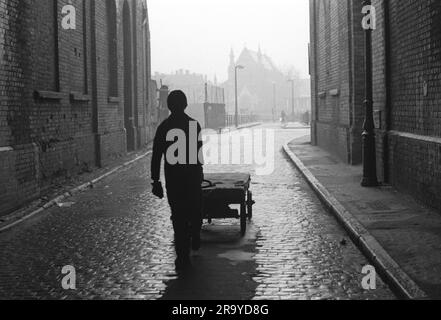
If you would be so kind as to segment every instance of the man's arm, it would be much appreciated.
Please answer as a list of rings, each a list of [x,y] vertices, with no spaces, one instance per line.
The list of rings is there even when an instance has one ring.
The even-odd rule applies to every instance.
[[[157,131],[155,137],[153,147],[153,151],[151,165],[151,177],[154,182],[160,181],[161,162],[164,151],[165,145],[165,140],[163,136],[162,130],[162,126],[160,126]]]

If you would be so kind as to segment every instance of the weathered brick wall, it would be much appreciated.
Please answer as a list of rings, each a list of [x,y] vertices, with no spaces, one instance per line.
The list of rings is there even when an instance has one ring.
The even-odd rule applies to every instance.
[[[115,39],[118,40],[122,35],[122,30],[120,27],[122,20],[121,13],[118,11],[117,2],[113,1],[95,1],[95,25],[96,57],[93,57],[96,68],[96,98],[98,119],[97,136],[100,146],[100,153],[103,164],[106,164],[108,160],[118,157],[126,151],[126,144],[124,122],[124,105],[123,107],[121,80],[123,76],[123,72],[115,67],[114,71],[118,76],[116,83],[115,88],[112,87],[110,70],[111,64],[115,64],[120,65],[122,61],[122,55],[119,51],[116,45],[112,47],[114,51],[110,52],[109,47],[114,40],[107,34],[112,27],[116,30]]]
[[[357,0],[348,0],[351,7],[350,20],[350,26],[351,30],[350,41],[351,45],[350,49],[352,57],[351,58],[351,68],[350,72],[351,76],[351,88],[350,111],[351,122],[350,126],[351,162],[353,164],[360,164],[362,161],[362,137],[363,125],[365,114],[364,102],[365,98],[365,36],[364,31],[361,26],[362,16],[362,2]]]
[[[392,132],[389,137],[389,147],[392,181],[397,188],[412,195],[428,205],[441,210],[441,197],[440,193],[441,187],[441,138],[432,137],[427,137],[423,139],[421,136],[403,133]]]
[[[441,89],[439,82],[439,76],[441,69],[441,25],[440,12],[441,2],[432,0],[420,1],[402,0],[404,1],[390,1],[390,23],[391,89],[391,109],[392,117],[391,126],[393,130],[408,132],[420,135],[431,136],[441,136],[441,128],[439,120]],[[428,93],[424,96],[424,87],[427,83]]]
[[[137,91],[136,89],[137,97],[138,123],[140,140],[139,143],[139,147],[148,143],[147,117],[148,105],[147,96],[146,94],[148,90],[147,87],[148,82],[147,81],[150,76],[147,76],[148,67],[146,63],[148,59],[145,54],[146,50],[146,43],[144,40],[147,36],[147,30],[144,26],[147,18],[147,8],[144,1],[135,1],[133,7],[136,13],[136,20],[137,28],[141,31],[136,34],[136,50],[138,59],[137,60],[136,74],[137,80]]]
[[[388,182],[388,168],[387,163],[389,160],[385,152],[388,148],[388,139],[387,132],[390,128],[388,127],[389,117],[387,105],[388,105],[387,87],[389,84],[387,77],[387,48],[390,44],[387,39],[387,28],[385,14],[387,3],[383,0],[375,0],[371,3],[377,10],[377,29],[372,33],[373,75],[373,92],[374,114],[376,129],[377,172],[379,181]]]
[[[26,21],[26,11],[29,5],[21,1],[0,1],[0,7],[0,142],[0,212],[17,206],[23,198],[32,197],[39,193],[39,186],[36,182],[39,176],[39,166],[37,145],[31,143],[33,134],[29,128],[33,125],[33,112],[29,107],[29,99],[26,99],[25,78],[29,76],[29,62],[27,58],[31,51],[23,41],[23,37],[30,35],[21,28],[22,21]],[[51,66],[46,66],[49,71]],[[52,83],[46,83],[48,87]]]
[[[31,0],[17,1],[0,1],[0,213],[7,212],[35,197],[57,177],[80,173],[96,166],[105,165],[109,160],[122,155],[126,152],[126,130],[124,120],[124,60],[122,0],[89,1],[85,0]],[[143,28],[148,29],[148,23],[144,27],[142,17],[146,3],[141,0],[125,0],[128,4],[133,24],[130,37],[133,44],[133,69],[140,70],[132,83],[136,89],[136,106],[138,122],[137,147],[145,145],[152,136],[147,136],[149,122],[145,121],[145,114],[149,99],[145,84],[150,77],[148,40]],[[61,29],[61,7],[70,3],[76,7],[76,30]],[[108,7],[112,3],[116,11],[116,55],[109,55],[109,46]],[[110,92],[110,65],[117,66],[113,78],[117,78],[116,92]]]
[[[356,164],[361,161],[361,149],[360,145],[362,121],[362,88],[364,76],[363,55],[360,45],[363,39],[363,34],[361,28],[361,3],[353,1],[325,0],[311,0],[311,65],[313,114],[312,133],[314,143],[330,151],[346,162]]]
[[[317,26],[316,1],[310,1],[310,33],[309,56],[309,70],[311,85],[311,143],[314,145],[318,145],[317,128],[318,115],[318,111],[317,107],[318,103],[317,75],[317,60],[316,56],[317,48]]]
[[[400,189],[408,192],[434,207],[441,208],[441,109],[441,87],[440,83],[441,65],[441,2],[433,0],[418,1],[410,0],[373,0],[372,4],[376,7],[377,28],[372,34],[374,115],[376,124],[377,163],[379,180],[391,183]],[[338,10],[340,39],[333,35],[336,16],[333,7],[338,5],[330,0],[317,0],[312,2],[317,18],[316,22],[312,21],[312,41],[316,48],[312,56],[314,57],[313,83],[316,113],[316,133],[318,145],[332,150],[343,158],[345,150],[346,132],[342,129],[349,124],[349,143],[348,149],[350,162],[355,163],[361,161],[361,141],[360,136],[364,115],[364,32],[361,27],[361,16],[362,2],[353,0],[339,1]],[[340,97],[332,99],[328,96],[329,88],[340,87]],[[340,55],[337,74],[335,66],[335,55]],[[349,39],[350,46],[345,46],[345,39]],[[346,29],[343,21],[349,22]],[[352,67],[348,69],[347,59]]]
[[[316,117],[315,121],[317,144],[326,149],[333,152],[345,161],[347,160],[348,151],[346,142],[341,143],[341,133],[339,129],[339,114],[345,112],[339,108],[342,102],[344,106],[345,97],[341,95],[340,86],[341,75],[339,70],[340,64],[340,50],[341,40],[340,35],[345,33],[345,29],[338,32],[340,26],[339,9],[346,10],[344,0],[343,2],[328,0],[315,1],[315,20],[316,24],[314,27],[316,31],[313,43],[315,42],[315,65],[316,69],[313,73],[313,81],[316,87],[315,97],[316,103]],[[340,94],[330,95],[331,90],[337,90]]]
[[[441,208],[441,145],[441,88],[439,75],[441,71],[441,2],[432,0],[421,1],[403,0],[390,0],[387,4],[384,0],[375,2],[380,27],[374,33],[373,44],[375,109],[380,111],[381,125],[377,133],[379,177],[389,181],[399,188],[412,194],[433,206]],[[390,13],[385,16],[386,8]]]

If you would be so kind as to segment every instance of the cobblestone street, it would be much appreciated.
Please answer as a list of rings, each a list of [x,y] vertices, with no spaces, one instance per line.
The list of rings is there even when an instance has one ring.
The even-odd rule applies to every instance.
[[[204,225],[202,235],[202,250],[193,257],[194,267],[190,273],[178,276],[174,269],[173,235],[167,201],[157,199],[151,194],[149,157],[122,172],[108,178],[97,187],[69,199],[59,206],[51,209],[0,235],[0,299],[7,299],[226,299],[395,299],[394,295],[379,278],[376,291],[362,290],[362,267],[369,263],[332,216],[325,210],[313,192],[281,150],[283,144],[309,133],[309,129],[284,129],[273,127],[276,131],[275,158],[275,172],[268,176],[257,176],[252,166],[206,166],[205,172],[243,171],[252,173],[252,189],[256,203],[253,219],[244,238],[240,237],[239,221],[233,220],[215,220],[212,225]],[[62,266],[74,265],[77,276],[77,289],[73,291],[62,290]]]

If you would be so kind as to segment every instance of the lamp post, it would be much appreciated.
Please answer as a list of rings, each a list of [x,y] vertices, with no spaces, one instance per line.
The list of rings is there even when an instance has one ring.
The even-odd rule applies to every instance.
[[[242,70],[244,69],[244,66],[240,65],[236,65],[235,68],[235,124],[236,128],[239,127],[239,118],[238,99],[238,82],[237,77],[238,79],[237,72],[239,69]]]
[[[292,119],[293,123],[295,119],[295,99],[294,94],[295,94],[294,90],[295,86],[295,80],[293,79],[291,79],[287,81],[291,83],[292,95]]]
[[[363,179],[361,183],[362,187],[375,187],[379,185],[377,178],[376,163],[375,127],[373,113],[373,91],[372,68],[372,28],[366,28],[365,31],[365,99],[364,103],[365,111],[365,118],[363,126],[362,141],[363,172]],[[371,1],[369,0],[363,0],[363,6],[371,6]]]
[[[276,84],[277,83],[273,82],[273,113],[272,111],[273,115],[273,122],[277,121],[276,120],[277,106],[276,89]]]

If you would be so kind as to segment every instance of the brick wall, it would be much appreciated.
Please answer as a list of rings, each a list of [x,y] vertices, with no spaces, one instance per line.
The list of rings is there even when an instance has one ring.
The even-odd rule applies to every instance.
[[[377,157],[377,173],[380,181],[387,181],[388,174],[386,167],[386,162],[389,160],[385,158],[384,150],[388,148],[387,132],[388,120],[387,106],[388,100],[386,87],[388,84],[386,65],[386,45],[390,45],[387,41],[385,14],[385,4],[384,0],[375,0],[371,3],[377,10],[377,28],[372,34],[373,75],[373,92],[374,112],[376,120],[376,147],[378,156]]]
[[[441,108],[441,2],[433,0],[373,0],[377,15],[377,29],[372,32],[374,114],[376,125],[377,164],[379,180],[394,185],[399,189],[415,196],[426,203],[441,209]],[[313,94],[313,110],[315,114],[313,128],[313,142],[330,150],[344,159],[345,147],[349,153],[349,162],[356,163],[361,161],[361,143],[360,136],[364,113],[363,101],[364,93],[364,32],[361,27],[361,1],[349,1],[316,0],[311,2],[311,47],[316,49],[312,52]],[[340,87],[340,94],[338,98],[329,98],[329,89]],[[340,18],[338,42],[335,34],[335,22]],[[336,70],[336,55],[340,56]],[[345,45],[345,39],[349,39],[349,45]],[[348,132],[344,131],[345,126],[349,126]],[[333,8],[339,8],[336,14]],[[349,144],[344,144],[348,138]]]
[[[441,208],[441,141],[441,86],[440,82],[441,64],[441,2],[432,0],[420,1],[403,0],[399,1],[390,0],[387,3],[383,0],[375,2],[379,19],[379,29],[375,31],[373,40],[375,109],[380,112],[381,125],[378,129],[377,143],[378,147],[377,158],[380,165],[379,177],[390,182],[403,191],[408,192],[434,207]]]
[[[309,71],[311,82],[311,141],[313,145],[318,145],[317,129],[318,115],[318,101],[317,76],[317,46],[318,48],[317,39],[318,34],[317,27],[317,23],[318,19],[316,11],[317,11],[317,1],[310,1],[310,33],[309,56]]]
[[[125,106],[124,91],[124,36],[129,37],[132,45],[133,103],[130,113],[138,120],[134,126],[137,132],[135,145],[138,149],[149,141],[156,125],[155,118],[150,116],[152,100],[147,89],[150,85],[150,50],[146,2],[141,0],[107,0],[99,1],[75,0],[12,0],[0,2],[0,214],[6,213],[36,197],[57,177],[80,173],[91,168],[104,165],[110,160],[125,154],[127,149],[126,125],[124,119]],[[70,3],[76,7],[76,30],[61,29],[61,7]],[[130,11],[131,35],[123,34],[123,5],[125,1]],[[110,78],[116,85],[112,90]],[[109,37],[113,29],[116,36]]]
[[[313,106],[312,129],[313,143],[333,153],[345,162],[356,164],[361,161],[361,149],[360,145],[362,121],[362,86],[364,77],[363,56],[360,50],[360,44],[363,40],[363,34],[361,30],[361,4],[353,1],[329,0],[311,0],[311,54],[312,100]]]

